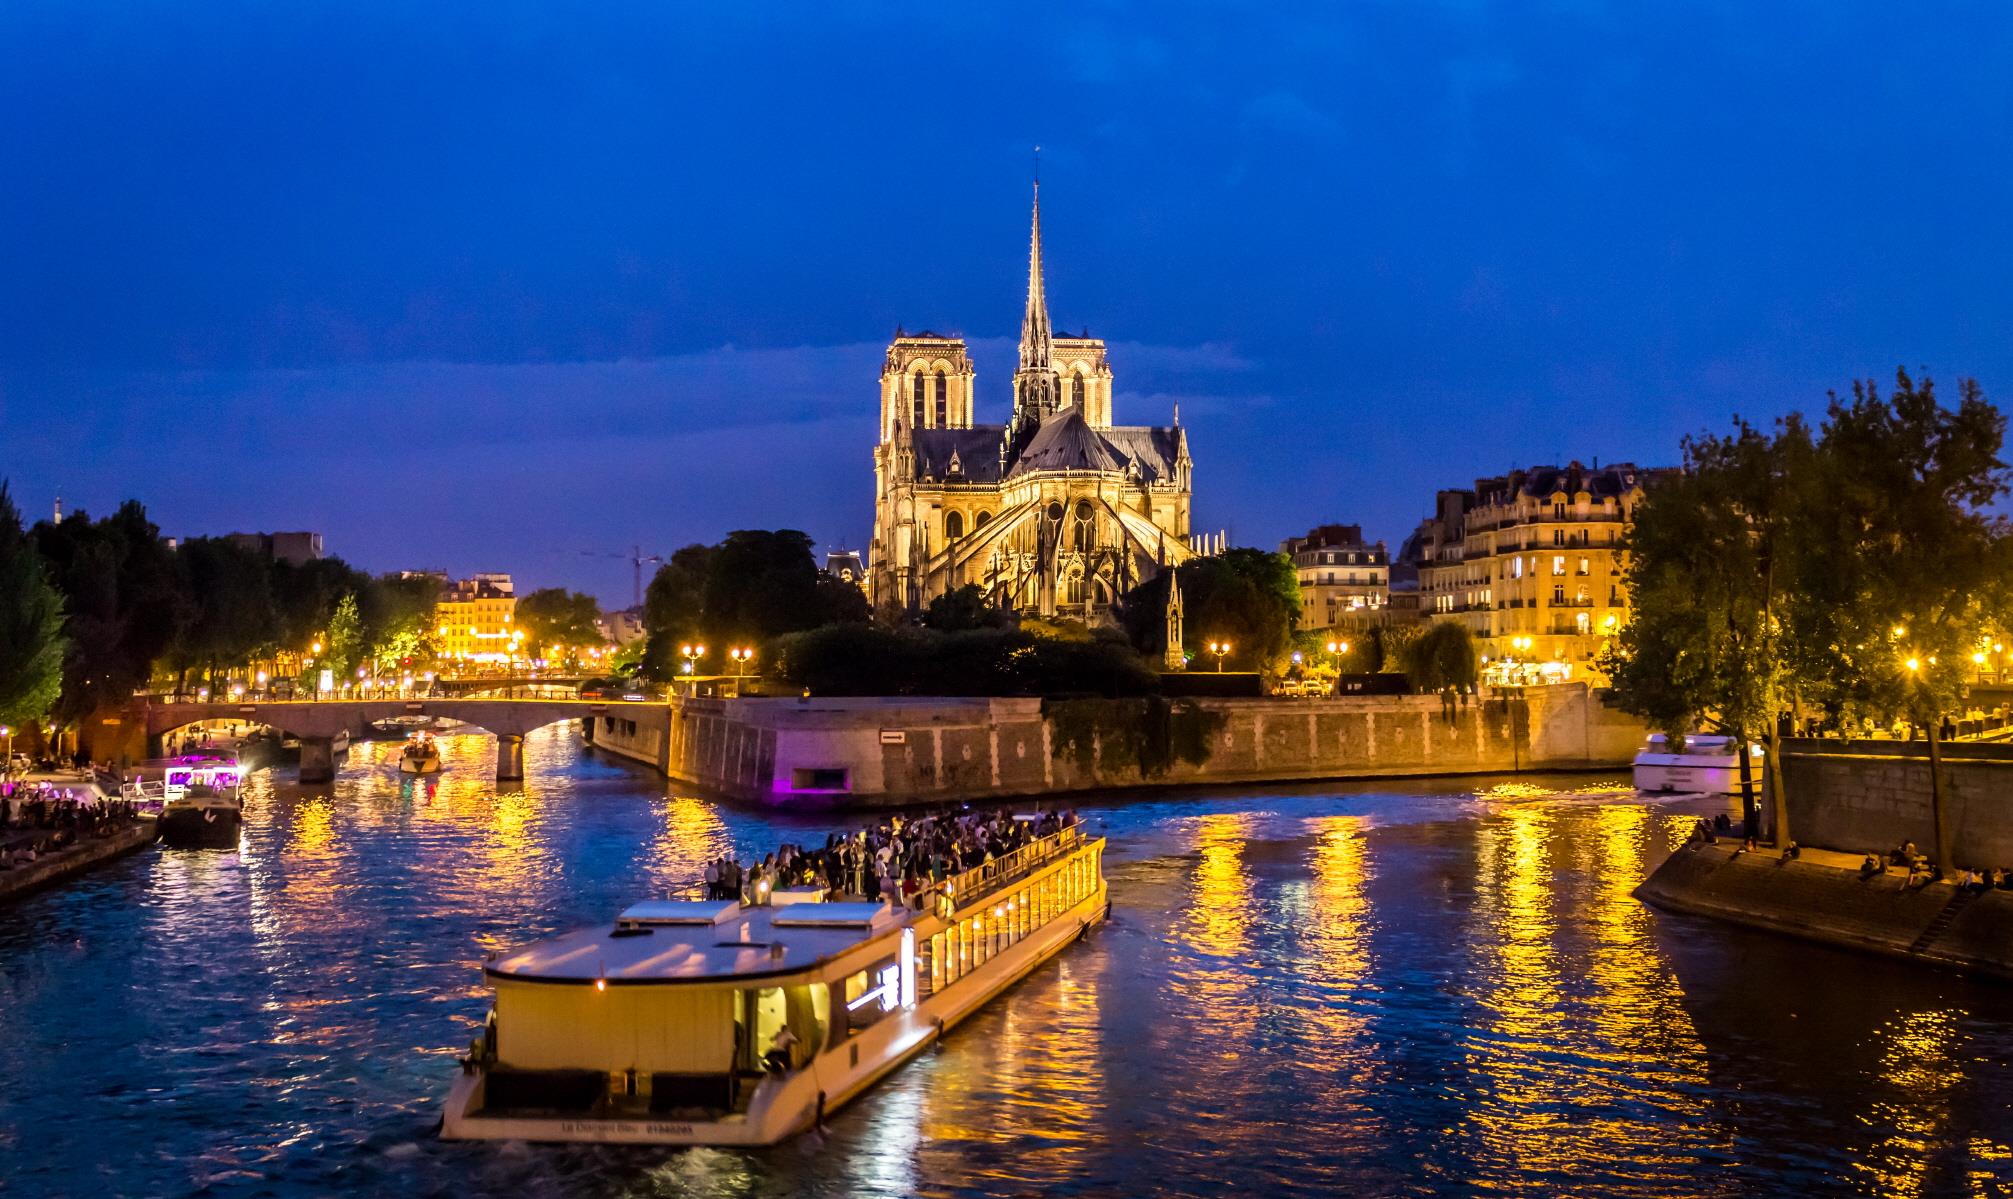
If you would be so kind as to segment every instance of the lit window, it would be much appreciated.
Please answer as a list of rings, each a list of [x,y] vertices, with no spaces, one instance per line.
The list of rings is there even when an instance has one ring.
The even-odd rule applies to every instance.
[[[1561,576],[1565,574],[1566,568],[1566,560],[1564,556],[1554,556],[1552,564],[1552,574],[1556,576]]]

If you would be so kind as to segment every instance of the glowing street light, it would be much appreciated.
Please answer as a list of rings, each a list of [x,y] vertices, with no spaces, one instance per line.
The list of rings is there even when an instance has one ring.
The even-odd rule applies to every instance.
[[[1210,641],[1207,647],[1208,652],[1216,656],[1218,660],[1218,673],[1223,671],[1224,658],[1232,651],[1232,644],[1227,641]]]
[[[686,659],[684,672],[693,675],[696,671],[696,661],[707,653],[706,647],[702,644],[686,644],[681,647],[681,656]]]

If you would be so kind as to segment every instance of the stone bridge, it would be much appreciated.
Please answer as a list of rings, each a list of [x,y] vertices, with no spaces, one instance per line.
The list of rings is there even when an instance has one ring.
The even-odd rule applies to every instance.
[[[327,782],[334,777],[333,738],[342,731],[359,738],[367,726],[396,717],[429,716],[461,721],[497,736],[496,777],[502,781],[523,778],[523,738],[530,731],[556,722],[616,714],[641,726],[668,730],[671,710],[667,702],[538,698],[406,698],[233,702],[169,702],[144,698],[134,700],[133,722],[143,725],[148,744],[155,747],[166,734],[199,721],[235,721],[268,726],[298,738],[302,748],[300,776],[302,782]]]

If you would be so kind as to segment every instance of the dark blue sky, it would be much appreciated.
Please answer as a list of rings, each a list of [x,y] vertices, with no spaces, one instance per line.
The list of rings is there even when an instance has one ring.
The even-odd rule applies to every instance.
[[[867,539],[879,354],[897,323],[978,338],[982,420],[1003,418],[1024,281],[1029,146],[1043,144],[1050,301],[1057,326],[1109,338],[1122,423],[1164,422],[1178,400],[1197,457],[1197,523],[1263,545],[1324,520],[1356,520],[1396,544],[1444,487],[1538,460],[1673,460],[1683,432],[1821,403],[1826,389],[1903,364],[2013,392],[2013,6],[1977,5],[1480,3],[939,5],[907,12],[862,5],[279,5],[11,0],[0,22],[0,468],[31,515],[61,495],[96,510],[136,494],[171,533],[315,527],[334,552],[373,568],[503,569],[626,602],[629,568],[579,551],[664,550],[740,527],[793,525],[832,545]]]

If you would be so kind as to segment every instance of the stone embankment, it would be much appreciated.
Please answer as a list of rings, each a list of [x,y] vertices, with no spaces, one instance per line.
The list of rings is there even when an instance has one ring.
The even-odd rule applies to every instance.
[[[649,763],[674,780],[746,800],[795,804],[892,805],[1115,789],[1626,767],[1647,732],[1638,720],[1606,707],[1583,683],[1503,691],[1450,707],[1434,696],[1359,696],[1319,699],[1042,700],[1038,699],[683,699],[675,701],[668,728],[655,728],[614,713],[585,722],[589,739],[604,750]]]
[[[157,822],[153,817],[141,817],[104,837],[88,837],[62,850],[47,854],[33,862],[0,871],[0,902],[14,899],[103,863],[132,852],[152,843],[158,837]]]
[[[1772,850],[1736,854],[1738,843],[1726,838],[1714,844],[1695,839],[1677,850],[1635,892],[1638,898],[1661,909],[1714,918],[1819,942],[2013,980],[2013,890],[1965,891],[1947,882],[1910,888],[1905,869],[1862,877],[1859,856],[1812,851],[1787,862]]]

